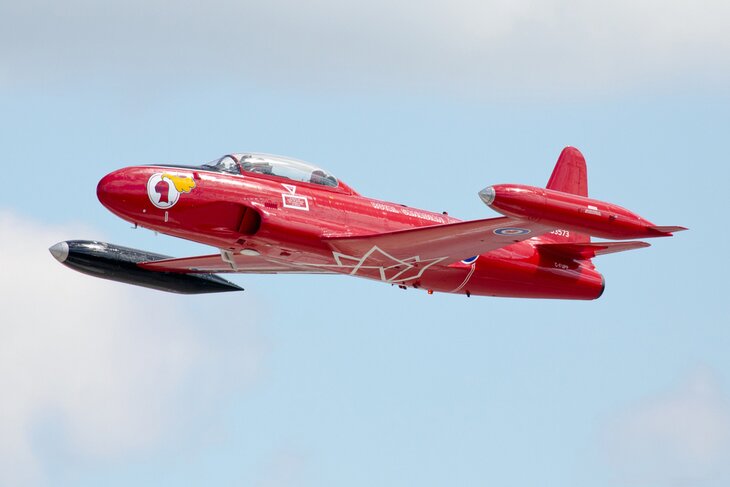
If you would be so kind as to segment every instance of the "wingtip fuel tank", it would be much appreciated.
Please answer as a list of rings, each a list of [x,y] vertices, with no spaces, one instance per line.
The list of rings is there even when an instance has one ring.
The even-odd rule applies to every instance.
[[[687,229],[679,226],[657,226],[637,214],[617,205],[582,196],[549,189],[517,184],[497,184],[479,191],[479,197],[487,206],[504,215],[588,234],[594,236],[613,240],[670,236],[675,232]]]
[[[58,243],[48,248],[53,257],[65,266],[85,274],[106,279],[179,294],[201,294],[244,290],[237,285],[214,274],[191,274],[157,271],[141,268],[138,263],[169,258],[166,256],[98,241],[72,240]]]

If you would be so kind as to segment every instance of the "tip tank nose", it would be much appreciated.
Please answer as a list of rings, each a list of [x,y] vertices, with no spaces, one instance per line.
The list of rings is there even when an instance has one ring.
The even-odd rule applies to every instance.
[[[68,243],[64,241],[65,242],[60,242],[50,247],[49,250],[50,252],[57,261],[61,263],[65,262],[68,257],[69,253],[69,248]]]
[[[495,191],[493,187],[489,185],[489,187],[482,189],[478,194],[481,200],[489,207],[494,201],[495,197]]]

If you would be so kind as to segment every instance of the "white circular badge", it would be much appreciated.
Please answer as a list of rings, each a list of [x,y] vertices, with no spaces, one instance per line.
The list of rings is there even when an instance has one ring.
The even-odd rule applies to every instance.
[[[160,173],[154,173],[149,179],[147,185],[147,190],[148,196],[153,205],[161,209],[166,209],[170,208],[176,204],[179,198],[180,194],[172,180],[165,174]]]

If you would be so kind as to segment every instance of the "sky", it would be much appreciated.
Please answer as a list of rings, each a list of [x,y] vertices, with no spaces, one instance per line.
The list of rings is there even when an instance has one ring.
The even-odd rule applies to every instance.
[[[251,1],[0,2],[0,152],[4,182],[0,197],[0,252],[5,261],[0,282],[0,486],[164,485],[280,486],[544,485],[720,487],[730,483],[730,326],[727,201],[730,119],[730,42],[728,2],[617,1],[604,4],[566,0],[407,2]],[[101,207],[95,196],[96,181],[112,170],[134,164],[200,164],[230,152],[253,151],[287,155],[320,165],[365,195],[470,219],[496,216],[477,197],[478,190],[495,183],[545,184],[561,148],[576,145],[587,157],[590,196],[624,206],[661,225],[684,225],[691,231],[652,241],[652,247],[595,259],[608,284],[602,298],[592,302],[502,299],[425,293],[342,276],[234,276],[244,293],[185,297],[94,279],[60,266],[46,249],[68,239],[95,239],[176,256],[210,253],[210,248],[133,228]]]

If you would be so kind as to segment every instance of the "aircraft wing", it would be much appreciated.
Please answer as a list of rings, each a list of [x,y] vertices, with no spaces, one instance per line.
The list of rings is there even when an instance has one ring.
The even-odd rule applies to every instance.
[[[333,237],[324,239],[333,251],[334,263],[322,265],[271,260],[258,256],[249,256],[228,252],[210,255],[140,262],[138,266],[151,270],[185,273],[233,273],[272,274],[285,273],[330,274],[347,269],[352,273],[363,274],[372,271],[382,279],[406,280],[421,274],[429,267],[440,262],[450,263],[504,247],[549,232],[554,228],[505,216],[488,219],[460,222],[354,237]]]
[[[160,271],[186,273],[232,273],[255,274],[294,274],[298,273],[315,274],[328,274],[332,272],[324,268],[299,265],[276,261],[271,261],[260,256],[248,256],[226,252],[222,253],[200,256],[167,259],[143,262],[136,264],[144,269]]]
[[[555,228],[507,217],[498,217],[487,219],[459,222],[363,236],[347,237],[335,237],[326,239],[335,254],[335,259],[339,259],[343,264],[352,260],[376,264],[380,262],[392,265],[397,261],[408,264],[429,262],[429,265],[442,261],[453,262],[494,250],[549,232]]]

